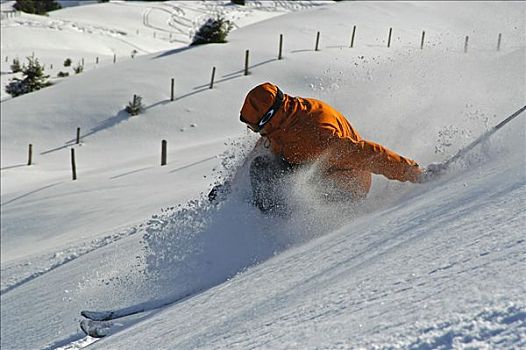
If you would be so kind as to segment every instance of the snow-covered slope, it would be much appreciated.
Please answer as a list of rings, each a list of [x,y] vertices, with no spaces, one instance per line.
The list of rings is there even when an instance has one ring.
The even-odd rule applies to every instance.
[[[112,64],[116,61],[125,61],[140,55],[187,46],[191,42],[194,32],[210,17],[222,16],[232,22],[234,30],[257,21],[291,12],[314,7],[324,3],[324,1],[300,1],[296,2],[274,1],[250,1],[244,6],[233,5],[229,0],[209,1],[114,1],[107,3],[98,3],[94,1],[82,1],[82,6],[73,6],[79,4],[75,0],[60,10],[50,12],[47,17],[20,13],[16,16],[2,16],[2,39],[1,44],[2,52],[1,67],[2,99],[9,98],[3,88],[12,77],[10,66],[13,60],[18,58],[23,65],[27,56],[35,56],[45,66],[52,79],[57,79],[58,72],[65,72],[74,75],[73,68],[81,64],[86,71]],[[14,1],[2,3],[2,11],[10,9]],[[68,58],[72,60],[71,67],[64,67],[64,61]]]
[[[381,143],[424,164],[443,159],[525,104],[525,3],[340,2],[263,21],[232,32],[227,44],[178,49],[145,55],[83,73],[38,92],[2,102],[2,209],[2,349],[81,347],[93,340],[84,338],[78,329],[79,310],[117,307],[198,293],[175,305],[122,322],[130,327],[96,343],[94,348],[414,348],[518,348],[526,346],[525,214],[525,116],[520,116],[456,166],[445,178],[428,185],[400,184],[375,176],[371,196],[361,208],[304,205],[289,220],[264,218],[246,203],[248,187],[241,181],[238,192],[218,208],[199,201],[217,178],[242,161],[242,153],[255,141],[238,122],[238,112],[245,93],[258,82],[274,81],[287,93],[324,99],[345,113],[364,137]],[[147,108],[143,114],[130,118],[121,111],[134,94],[141,95]],[[76,147],[79,180],[70,181],[69,148]],[[159,167],[160,139],[169,140],[169,164]],[[309,197],[299,176],[294,194],[299,203]],[[24,166],[29,142],[35,146],[35,166]],[[284,60],[277,61],[278,34],[284,34]],[[243,76],[244,52],[250,48],[250,75]],[[212,66],[217,68],[215,88],[207,89]],[[170,102],[170,78],[176,81],[176,101]],[[74,146],[75,128],[82,129],[82,144]],[[348,48],[353,25],[357,26],[354,48]],[[317,31],[321,31],[320,52],[313,51]],[[393,28],[391,48],[386,47],[389,26]],[[419,48],[422,30],[426,31],[424,50]],[[470,35],[468,53],[464,53],[464,36]],[[502,33],[501,51],[496,50],[498,33]]]

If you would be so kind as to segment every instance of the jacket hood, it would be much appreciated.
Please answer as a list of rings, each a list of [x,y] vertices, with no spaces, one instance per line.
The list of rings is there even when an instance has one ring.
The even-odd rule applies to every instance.
[[[274,104],[278,92],[278,87],[272,83],[266,82],[255,87],[247,94],[240,112],[241,117],[243,122],[253,125],[257,125],[263,116]]]

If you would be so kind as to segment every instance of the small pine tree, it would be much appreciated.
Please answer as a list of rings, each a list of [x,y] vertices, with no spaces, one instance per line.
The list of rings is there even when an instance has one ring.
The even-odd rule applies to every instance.
[[[222,17],[218,17],[216,18],[209,18],[199,29],[195,34],[192,41],[191,45],[198,45],[210,43],[226,43],[226,38],[229,32],[233,27],[232,23]]]
[[[22,68],[20,64],[20,60],[18,58],[14,58],[13,61],[12,65],[10,66],[11,70],[13,73],[17,73],[22,71]]]
[[[131,116],[134,116],[139,114],[143,111],[144,107],[142,104],[142,97],[137,95],[133,95],[133,101],[130,101],[128,105],[125,109]]]
[[[84,67],[83,66],[80,62],[78,65],[73,68],[73,70],[75,73],[76,74],[81,74],[79,73],[83,72]]]
[[[16,0],[16,1],[13,7],[17,10],[20,11],[33,14],[45,15],[47,12],[59,9],[61,9],[60,4],[55,0]]]
[[[72,62],[73,61],[69,58],[67,58],[64,62],[64,67],[68,67],[71,66]]]
[[[50,77],[44,74],[44,67],[40,65],[37,58],[27,57],[28,65],[22,67],[23,79],[16,78],[12,79],[10,83],[6,87],[6,92],[10,94],[14,97],[31,92],[32,92],[51,85],[52,84],[46,80]]]

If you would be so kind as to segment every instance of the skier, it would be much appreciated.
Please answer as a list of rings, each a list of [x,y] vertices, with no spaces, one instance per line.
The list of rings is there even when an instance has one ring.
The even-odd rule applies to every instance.
[[[268,212],[284,206],[283,177],[304,166],[315,164],[324,198],[329,201],[359,201],[365,199],[371,187],[372,173],[382,175],[390,179],[418,183],[423,181],[424,172],[415,161],[402,156],[376,143],[363,139],[342,114],[324,102],[311,98],[293,97],[283,93],[276,85],[266,82],[255,87],[247,94],[240,112],[240,120],[253,131],[262,135],[256,147],[262,144],[271,150],[270,155],[258,156],[250,164],[250,178],[252,187],[254,204],[263,212]],[[212,201],[217,194],[213,189],[209,197]]]

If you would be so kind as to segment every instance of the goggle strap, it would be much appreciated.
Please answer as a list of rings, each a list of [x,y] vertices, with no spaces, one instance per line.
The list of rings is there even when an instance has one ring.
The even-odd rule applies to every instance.
[[[272,118],[276,112],[282,106],[284,98],[284,95],[282,91],[278,88],[277,87],[277,92],[276,97],[274,103],[269,109],[263,116],[259,122],[258,125],[258,131],[262,129]]]

